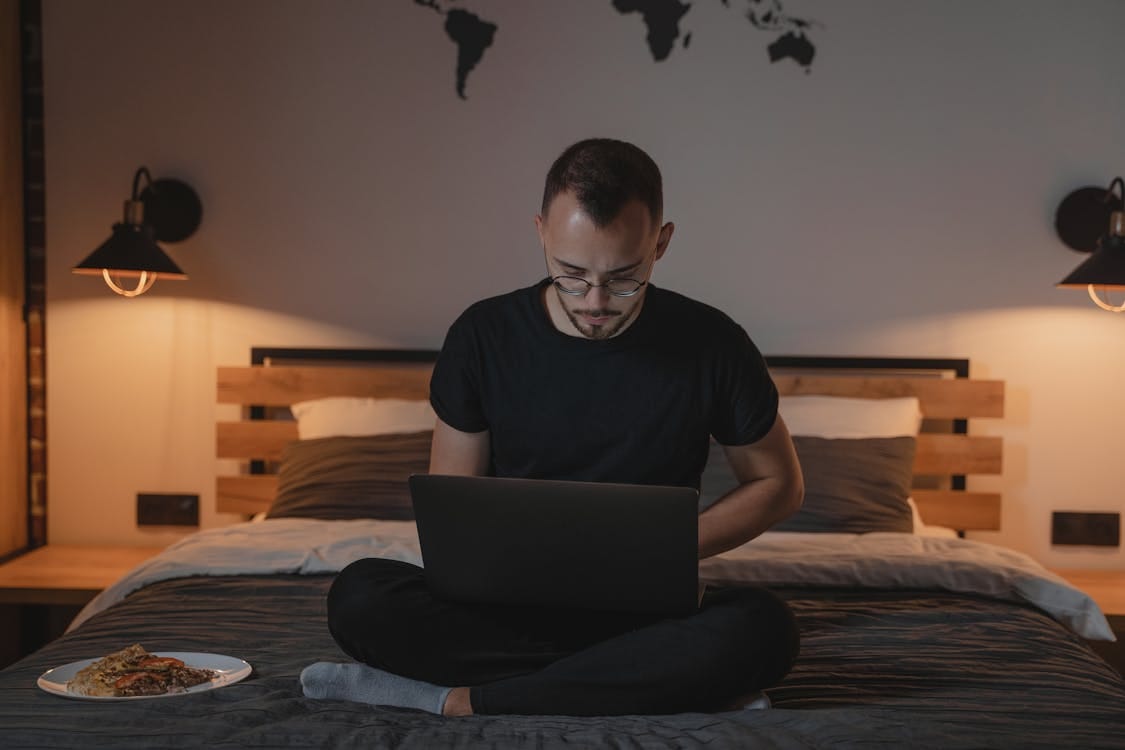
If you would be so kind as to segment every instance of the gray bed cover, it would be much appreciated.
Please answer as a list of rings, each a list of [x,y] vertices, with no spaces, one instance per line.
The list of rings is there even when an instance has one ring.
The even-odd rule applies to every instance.
[[[297,676],[305,664],[322,659],[345,660],[325,629],[324,598],[331,576],[272,575],[186,578],[159,582],[138,591],[59,640],[0,673],[0,746],[8,748],[318,747],[361,748],[509,748],[601,747],[624,748],[871,748],[1125,748],[1125,683],[1076,636],[1033,607],[952,593],[813,589],[781,590],[797,612],[803,637],[801,658],[785,682],[768,691],[775,708],[763,711],[595,718],[543,717],[477,717],[446,719],[417,712],[301,697]],[[107,653],[137,641],[154,651],[209,651],[244,658],[254,666],[254,675],[239,684],[195,695],[131,702],[90,702],[63,698],[38,690],[35,679],[48,668]]]

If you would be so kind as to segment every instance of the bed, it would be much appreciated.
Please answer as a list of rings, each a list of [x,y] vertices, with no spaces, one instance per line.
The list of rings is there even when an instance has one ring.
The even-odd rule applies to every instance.
[[[249,520],[191,535],[126,576],[87,605],[65,636],[0,672],[0,744],[6,747],[625,747],[941,747],[1125,747],[1125,682],[1086,645],[1088,640],[1113,638],[1105,618],[1089,598],[1021,554],[965,539],[963,532],[999,527],[1000,495],[976,489],[1002,470],[1001,439],[973,433],[969,424],[1003,416],[1003,382],[972,380],[966,360],[769,357],[809,486],[806,507],[781,528],[701,565],[701,577],[713,586],[768,585],[791,603],[802,633],[801,655],[789,676],[767,692],[774,708],[662,716],[442,718],[414,711],[303,698],[296,676],[316,660],[346,660],[325,629],[325,595],[334,573],[355,558],[374,556],[420,561],[402,477],[426,464],[426,393],[434,352],[263,348],[253,350],[250,365],[218,368],[216,507]],[[155,651],[209,652],[239,657],[254,667],[250,677],[223,688],[168,699],[107,703],[68,699],[39,690],[35,681],[47,669],[122,648],[136,641]],[[700,503],[710,503],[730,478],[716,449],[704,475]]]

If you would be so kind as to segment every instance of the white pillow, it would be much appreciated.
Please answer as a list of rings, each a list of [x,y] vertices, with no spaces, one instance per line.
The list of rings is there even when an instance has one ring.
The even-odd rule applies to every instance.
[[[908,497],[907,502],[911,509],[913,520],[913,531],[915,535],[920,536],[946,538],[958,538],[958,534],[956,530],[947,527],[931,525],[926,524],[921,517],[913,497]]]
[[[294,403],[290,408],[297,422],[299,439],[304,440],[329,437],[416,433],[434,429],[437,416],[427,400],[382,399],[351,397],[330,397]]]
[[[873,398],[860,398],[829,396],[781,396],[779,404],[779,411],[791,435],[834,439],[881,438],[907,436],[916,437],[920,430],[922,416],[917,397]]]

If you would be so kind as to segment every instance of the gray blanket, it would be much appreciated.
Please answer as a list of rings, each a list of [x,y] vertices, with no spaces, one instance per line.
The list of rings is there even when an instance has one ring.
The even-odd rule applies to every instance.
[[[312,747],[369,748],[601,748],[822,748],[826,747],[951,748],[1125,748],[1125,683],[1076,636],[1033,607],[950,593],[801,589],[781,590],[796,612],[802,633],[802,653],[792,673],[769,693],[774,709],[716,714],[598,718],[536,717],[477,717],[446,719],[417,712],[302,698],[297,678],[302,666],[319,659],[345,660],[325,629],[324,599],[330,575],[187,577],[146,586],[37,653],[0,673],[0,746],[14,748]],[[244,658],[254,666],[254,674],[243,682],[214,691],[166,699],[120,703],[98,703],[66,699],[38,690],[34,681],[45,669],[119,648],[136,641],[153,650],[210,651]]]

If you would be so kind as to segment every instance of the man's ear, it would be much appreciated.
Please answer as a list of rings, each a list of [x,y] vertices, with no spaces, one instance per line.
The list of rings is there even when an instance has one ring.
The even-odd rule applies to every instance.
[[[534,218],[534,221],[538,235],[540,239],[540,244],[545,247],[544,236],[544,224],[543,217],[537,213]]]
[[[667,222],[660,228],[655,256],[655,260],[659,260],[664,254],[667,249],[675,229],[673,222]]]

